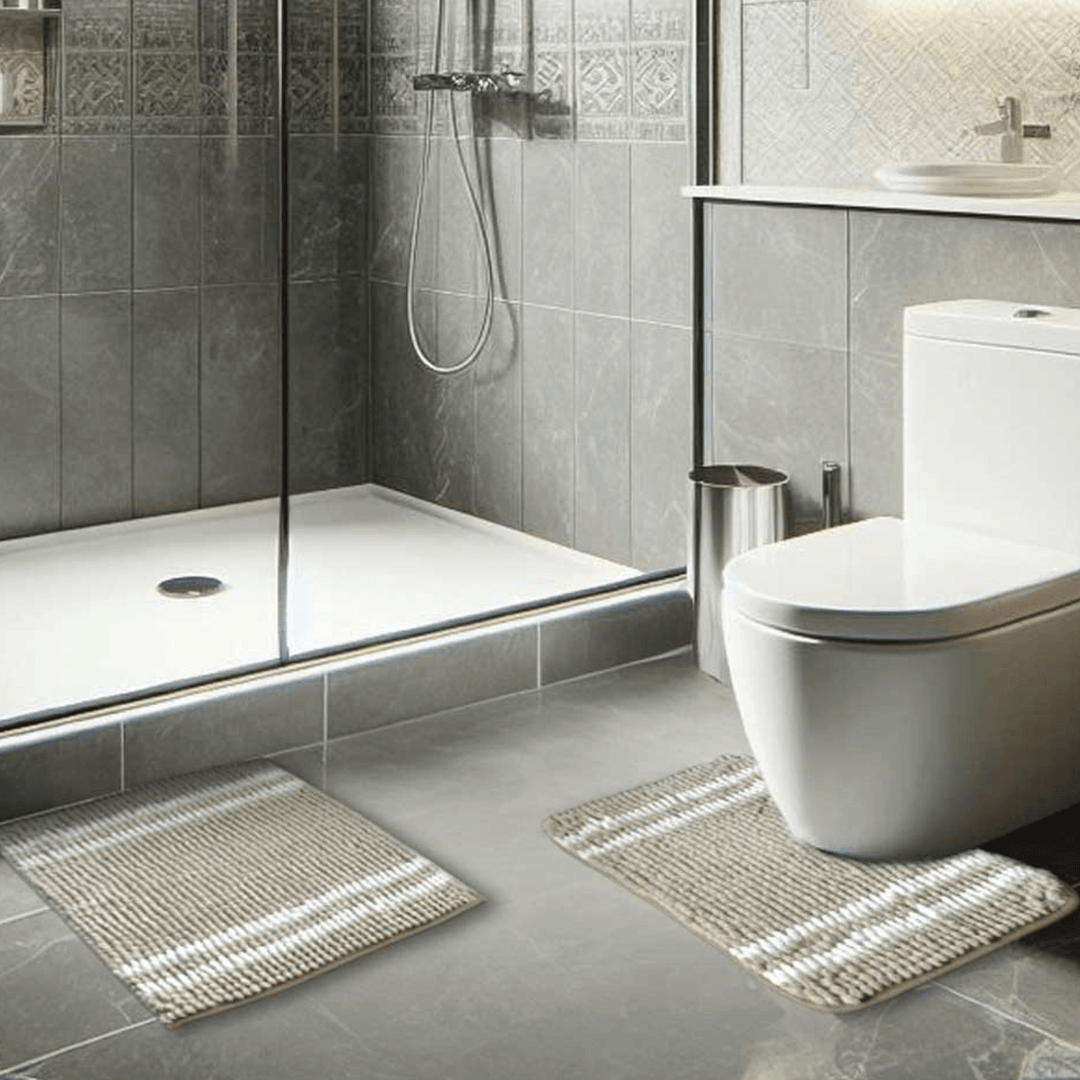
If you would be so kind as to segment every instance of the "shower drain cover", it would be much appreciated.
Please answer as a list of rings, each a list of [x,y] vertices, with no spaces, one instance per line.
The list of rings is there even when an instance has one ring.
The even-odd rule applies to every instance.
[[[211,576],[191,575],[184,575],[166,579],[158,583],[157,588],[158,592],[168,597],[175,598],[197,598],[212,595],[224,590],[224,583],[219,579]]]

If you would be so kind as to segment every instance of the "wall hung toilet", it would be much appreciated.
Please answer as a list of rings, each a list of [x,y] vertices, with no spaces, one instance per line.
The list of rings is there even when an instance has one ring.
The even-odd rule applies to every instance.
[[[966,849],[1080,801],[1080,311],[969,299],[907,308],[904,318],[904,518],[874,518],[752,550],[725,567],[721,617],[733,688],[752,750],[775,802],[796,838],[825,850],[878,860],[935,857]]]

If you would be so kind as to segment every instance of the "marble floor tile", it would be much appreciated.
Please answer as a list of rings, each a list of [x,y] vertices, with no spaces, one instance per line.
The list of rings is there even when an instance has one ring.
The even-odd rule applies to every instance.
[[[134,998],[97,957],[53,912],[46,912],[0,925],[0,1073],[56,1049],[122,1028],[149,1017],[149,1012]]]
[[[23,881],[7,862],[0,861],[0,924],[12,919],[24,916],[30,912],[45,910],[46,904],[33,889]]]
[[[540,829],[544,815],[725,753],[748,752],[731,691],[701,674],[686,654],[351,736],[320,746],[280,754],[274,759],[381,824],[483,892],[487,903],[445,924],[265,999],[173,1029],[146,1022],[121,987],[71,955],[76,944],[50,913],[0,926],[0,1047],[13,1037],[22,1054],[0,1053],[0,1067],[54,1051],[24,1071],[31,1080],[269,1080],[322,1077],[364,1080],[967,1080],[1034,1080],[1038,1077],[1080,1076],[1080,917],[1075,916],[933,982],[874,1007],[845,1015],[821,1014],[787,1001],[670,918],[558,849]],[[1067,833],[1004,839],[1038,852],[1046,865],[1068,869]],[[37,923],[41,942],[19,942],[14,931]],[[0,906],[16,886],[0,869]]]

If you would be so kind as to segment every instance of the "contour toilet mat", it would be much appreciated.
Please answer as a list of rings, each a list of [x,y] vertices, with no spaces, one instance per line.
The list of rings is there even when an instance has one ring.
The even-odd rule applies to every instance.
[[[190,774],[0,827],[0,851],[164,1023],[172,1025],[267,995],[453,917],[483,902],[477,893],[355,812],[268,761],[258,761]]]
[[[651,903],[730,956],[774,990],[810,1008],[834,1012],[854,1011],[897,995],[1066,916],[1080,904],[1077,894],[1048,872],[978,849],[939,859],[914,862],[866,862],[829,854],[800,843],[792,836],[769,795],[753,758],[731,755],[675,773],[671,776],[555,814],[543,822],[546,833],[568,852]]]

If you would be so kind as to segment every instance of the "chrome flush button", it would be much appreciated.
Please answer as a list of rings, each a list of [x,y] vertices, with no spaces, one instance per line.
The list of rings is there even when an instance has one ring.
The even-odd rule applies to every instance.
[[[1045,316],[1049,316],[1053,313],[1045,309],[1031,308],[1019,308],[1011,315],[1015,319],[1025,319],[1036,318]]]

